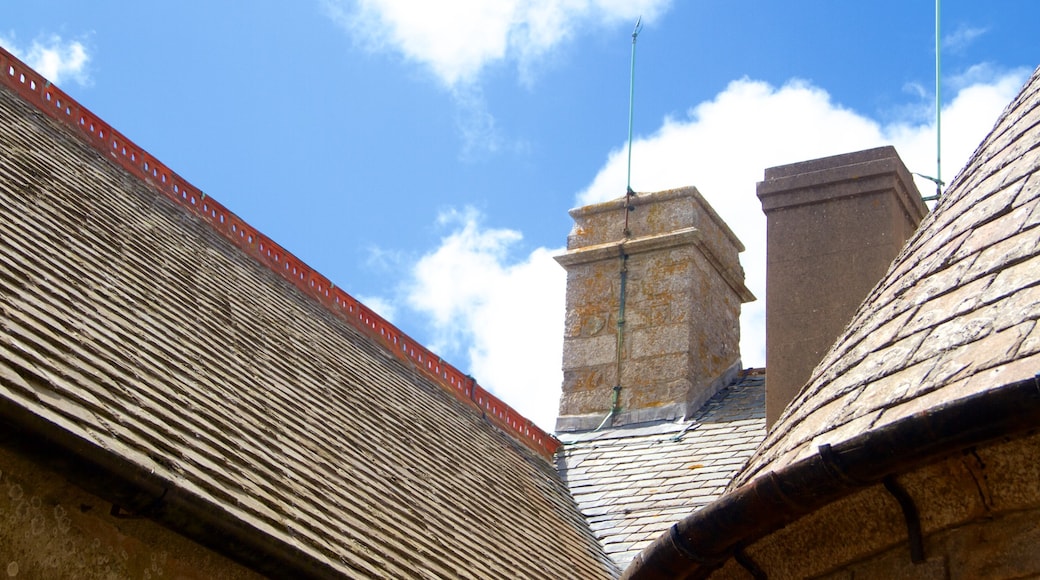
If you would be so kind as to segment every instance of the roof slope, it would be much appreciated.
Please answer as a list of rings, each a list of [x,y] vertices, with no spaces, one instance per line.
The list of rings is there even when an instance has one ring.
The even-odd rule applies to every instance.
[[[154,496],[136,505],[164,523],[226,551],[269,574],[302,576],[494,578],[498,577],[606,577],[611,569],[550,463],[506,435],[414,366],[406,364],[240,249],[212,227],[118,166],[5,88],[0,88],[0,407],[5,430],[14,426],[53,441]]]
[[[707,401],[692,420],[636,425],[591,432],[560,434],[565,444],[557,460],[561,474],[606,552],[622,567],[677,520],[719,497],[731,480],[765,436],[765,410],[764,375],[759,371],[744,371],[734,384],[724,388]]]
[[[1040,73],[1038,69],[925,221],[815,371],[807,386],[789,405],[749,464],[736,481],[736,485],[814,454],[821,444],[834,444],[932,407],[1034,376],[1040,368],[1040,243]]]
[[[743,547],[791,522],[890,475],[904,473],[942,459],[960,450],[1035,431],[1040,415],[1040,205],[1040,72],[1038,68],[986,139],[870,295],[799,395],[787,408],[756,453],[722,498],[678,522],[635,559],[622,578],[702,577],[731,558],[753,573],[757,567],[743,555]]]

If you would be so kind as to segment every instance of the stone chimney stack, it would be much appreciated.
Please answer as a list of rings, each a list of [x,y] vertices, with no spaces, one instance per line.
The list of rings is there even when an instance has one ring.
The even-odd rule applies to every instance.
[[[810,378],[811,373],[851,319],[855,311],[890,265],[928,211],[912,179],[894,148],[889,146],[766,169],[765,180],[758,184],[757,193],[767,218],[766,377],[767,423],[770,427]]]
[[[555,259],[567,269],[566,321],[563,357],[564,382],[557,431],[576,431],[661,420],[675,420],[694,412],[741,368],[738,321],[741,303],[755,299],[744,285],[744,275],[737,258],[744,246],[693,187],[627,197],[571,210],[575,225],[568,239],[568,251]]]

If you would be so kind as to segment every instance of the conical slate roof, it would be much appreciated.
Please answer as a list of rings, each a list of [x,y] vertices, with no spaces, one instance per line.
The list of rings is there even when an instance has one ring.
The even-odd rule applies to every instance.
[[[815,371],[807,386],[789,405],[760,448],[732,485],[736,487],[766,472],[774,471],[815,453],[820,444],[836,444],[916,413],[1036,375],[1040,364],[1040,248],[1040,106],[1040,73],[1038,69],[925,221]]]
[[[799,518],[866,487],[939,460],[954,452],[1029,432],[1040,420],[1040,305],[1040,73],[1038,68],[946,193],[857,312],[851,322],[722,498],[678,523],[635,559],[623,578],[702,577],[730,560],[755,573],[756,565],[745,556],[745,547]]]

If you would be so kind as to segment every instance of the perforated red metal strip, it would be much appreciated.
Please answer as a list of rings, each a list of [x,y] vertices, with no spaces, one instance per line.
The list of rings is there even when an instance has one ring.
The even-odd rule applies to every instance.
[[[2,83],[48,116],[74,129],[74,133],[118,165],[202,219],[244,251],[315,299],[332,312],[380,342],[397,357],[411,363],[462,401],[477,410],[499,427],[544,456],[552,457],[561,444],[556,438],[542,430],[460,371],[440,358],[345,292],[334,286],[330,281],[195,187],[67,95],[10,53],[0,47],[0,64]]]

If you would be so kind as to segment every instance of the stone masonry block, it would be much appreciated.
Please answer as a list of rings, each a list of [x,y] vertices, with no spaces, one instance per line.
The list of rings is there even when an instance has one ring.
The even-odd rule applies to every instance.
[[[588,338],[572,338],[565,340],[563,369],[573,369],[610,363],[616,360],[616,334],[604,334]]]
[[[688,346],[690,335],[690,329],[687,325],[673,324],[656,326],[635,330],[629,333],[629,356],[634,359],[641,359],[654,357],[671,353]]]
[[[584,425],[577,417],[609,409],[619,366],[623,417],[617,418],[621,424],[683,415],[692,402],[706,399],[739,358],[739,304],[753,298],[744,285],[738,254],[743,247],[695,189],[688,188],[635,196],[571,210],[576,223],[568,240],[568,252],[556,258],[568,270],[567,308],[563,363],[565,373],[559,425]],[[617,334],[622,302],[622,270],[625,290],[622,348],[618,362]],[[629,231],[623,229],[627,214]]]

